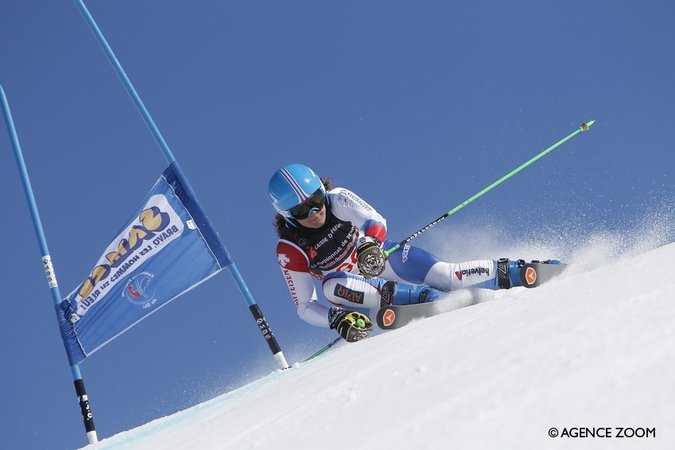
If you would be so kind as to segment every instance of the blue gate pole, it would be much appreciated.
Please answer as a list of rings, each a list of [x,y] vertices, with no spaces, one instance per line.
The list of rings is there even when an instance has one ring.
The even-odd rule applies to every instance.
[[[35,231],[42,258],[42,262],[57,315],[60,310],[61,297],[54,269],[49,252],[37,205],[23,156],[20,144],[7,99],[4,90],[0,84],[0,94],[3,113],[20,175]],[[70,367],[82,415],[89,444],[97,443],[98,440],[91,409],[81,373],[79,364],[72,364]]]
[[[118,75],[155,139],[168,162],[171,164],[177,162],[163,136],[123,68],[94,19],[82,0],[76,0],[77,5],[111,64]],[[250,292],[234,261],[228,267],[229,271],[240,290],[261,332],[280,367],[284,369],[289,367],[277,341],[259,307]]]

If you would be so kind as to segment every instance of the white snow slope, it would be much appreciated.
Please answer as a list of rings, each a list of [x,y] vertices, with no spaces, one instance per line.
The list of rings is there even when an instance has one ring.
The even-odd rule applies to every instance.
[[[284,371],[278,371],[248,385],[194,407],[106,439],[92,448],[155,449],[411,449],[624,449],[675,449],[675,242],[651,251],[593,268],[570,268],[564,275],[535,290],[518,289],[493,293],[487,301],[412,324],[396,331],[379,334],[359,343],[344,345],[316,359]],[[466,303],[467,292],[449,299]],[[550,428],[557,428],[559,437],[549,437]]]

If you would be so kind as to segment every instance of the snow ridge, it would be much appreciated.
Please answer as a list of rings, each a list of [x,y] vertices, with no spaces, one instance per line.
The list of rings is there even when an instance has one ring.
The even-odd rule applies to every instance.
[[[644,253],[627,252],[610,264],[596,264],[602,255],[597,241],[590,255],[577,255],[579,266],[538,289],[502,291],[477,296],[464,292],[449,297],[459,305],[478,304],[417,322],[399,330],[380,334],[355,344],[344,345],[312,361],[271,374],[245,386],[181,412],[106,439],[92,448],[157,449],[288,449],[318,447],[343,450],[347,444],[363,449],[532,448],[635,448],[656,449],[675,448],[675,309],[674,242]],[[615,437],[620,427],[654,429],[655,436],[624,438],[575,438],[569,436],[569,429],[608,427]],[[554,427],[568,436],[549,437],[549,430]]]

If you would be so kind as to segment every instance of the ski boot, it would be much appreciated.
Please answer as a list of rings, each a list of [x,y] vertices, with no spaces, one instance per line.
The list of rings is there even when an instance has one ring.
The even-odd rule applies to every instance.
[[[445,295],[446,293],[428,286],[424,285],[423,286],[400,283],[393,281],[386,281],[380,292],[381,296],[380,307],[392,305],[406,305],[430,302],[434,301]]]
[[[501,289],[509,289],[512,287],[523,286],[527,288],[537,287],[560,273],[565,269],[566,265],[557,260],[547,260],[543,261],[535,260],[528,262],[522,259],[512,261],[507,258],[500,258],[497,263],[498,273],[498,287]]]

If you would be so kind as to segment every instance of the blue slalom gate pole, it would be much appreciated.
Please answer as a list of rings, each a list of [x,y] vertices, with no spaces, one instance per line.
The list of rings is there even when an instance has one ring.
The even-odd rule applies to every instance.
[[[108,59],[128,92],[167,160],[171,164],[177,162],[163,136],[123,68],[94,19],[82,0],[76,0],[77,5]],[[234,261],[228,267],[229,271],[242,294],[261,332],[280,367],[284,369],[289,367],[279,345],[258,305],[249,290]]]
[[[159,129],[156,125],[150,114],[126,73],[88,9],[86,7],[83,0],[75,0],[78,6],[85,19],[100,45],[133,101],[163,153],[169,164],[174,163],[176,160]]]
[[[58,284],[36,202],[29,177],[18,137],[4,89],[0,86],[0,94],[3,113],[20,175],[41,254],[43,265],[57,315],[57,321],[59,312],[63,314],[60,307],[61,297]],[[98,439],[94,423],[93,416],[81,373],[79,364],[70,364],[71,371],[79,404],[82,414],[89,444],[97,443]]]

